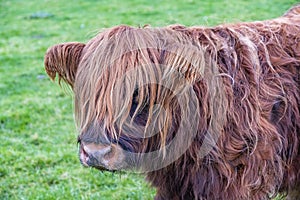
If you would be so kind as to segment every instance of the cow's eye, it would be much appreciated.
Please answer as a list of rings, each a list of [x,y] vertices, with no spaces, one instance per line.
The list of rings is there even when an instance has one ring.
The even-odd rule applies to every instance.
[[[138,91],[136,90],[134,93],[132,98],[133,98],[131,107],[130,112],[130,117],[133,118],[133,122],[137,123],[139,125],[144,126],[146,125],[149,111],[149,103],[148,99],[147,99],[142,102],[139,101]]]

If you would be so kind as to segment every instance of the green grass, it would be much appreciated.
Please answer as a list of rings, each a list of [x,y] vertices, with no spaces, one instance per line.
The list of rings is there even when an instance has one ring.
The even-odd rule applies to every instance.
[[[184,1],[166,1],[162,2],[157,0],[145,1],[134,0],[130,1],[105,0],[101,1],[91,0],[34,0],[30,1],[22,0],[0,0],[0,164],[0,199],[153,199],[155,191],[144,180],[142,176],[135,174],[118,174],[102,173],[97,170],[82,168],[77,157],[76,132],[73,117],[72,94],[53,83],[46,77],[43,66],[43,56],[48,47],[57,43],[69,41],[77,41],[86,42],[103,28],[109,27],[120,24],[127,24],[135,26],[141,26],[148,24],[155,26],[163,26],[174,23],[188,25],[213,25],[221,23],[269,19],[280,15],[298,0],[263,0],[241,1],[221,0],[213,1],[209,0],[197,1],[188,0]]]

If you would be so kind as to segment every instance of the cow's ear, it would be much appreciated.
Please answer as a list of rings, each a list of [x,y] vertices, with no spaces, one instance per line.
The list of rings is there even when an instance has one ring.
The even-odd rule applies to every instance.
[[[52,80],[54,80],[56,76],[56,74],[58,74],[59,82],[60,84],[61,79],[68,83],[73,89],[73,87],[74,83],[77,69],[82,56],[82,51],[86,44],[74,42],[69,42],[71,43],[66,43],[60,44],[50,47],[47,51],[45,55],[44,61],[45,69],[47,73]]]
[[[283,16],[284,17],[299,17],[300,19],[300,4],[296,5],[289,9]]]

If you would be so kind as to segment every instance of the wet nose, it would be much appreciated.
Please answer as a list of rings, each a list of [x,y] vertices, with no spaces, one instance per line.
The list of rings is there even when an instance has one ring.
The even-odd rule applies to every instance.
[[[114,147],[113,145],[105,145],[90,143],[92,144],[87,144],[81,143],[80,150],[80,160],[83,165],[89,167],[94,167],[103,170],[108,169],[106,170],[111,170],[111,163],[115,154]]]
[[[111,151],[112,148],[111,145],[106,146],[102,145],[104,146],[99,145],[95,145],[91,144],[93,145],[82,145],[83,150],[89,155],[97,154],[97,155],[102,157],[103,156],[107,154]]]

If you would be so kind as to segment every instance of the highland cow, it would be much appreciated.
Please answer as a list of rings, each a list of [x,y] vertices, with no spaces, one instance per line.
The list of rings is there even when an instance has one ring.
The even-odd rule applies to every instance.
[[[109,171],[131,170],[145,173],[149,182],[158,189],[155,199],[270,199],[279,194],[285,195],[290,199],[300,199],[300,154],[299,150],[300,120],[300,5],[292,8],[281,17],[271,20],[247,23],[227,24],[214,27],[188,27],[177,25],[160,28],[145,27],[137,28],[122,25],[105,30],[85,44],[76,42],[59,44],[48,49],[45,58],[45,67],[49,76],[54,80],[57,73],[59,80],[63,80],[72,87],[75,97],[75,116],[79,133],[78,139],[80,160],[83,165]]]

